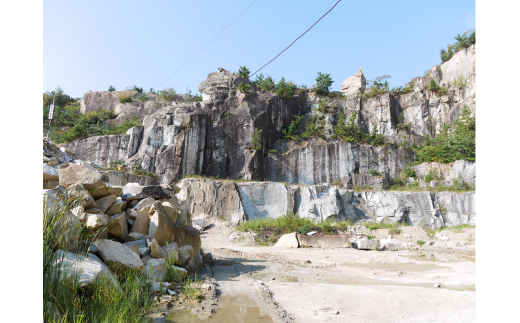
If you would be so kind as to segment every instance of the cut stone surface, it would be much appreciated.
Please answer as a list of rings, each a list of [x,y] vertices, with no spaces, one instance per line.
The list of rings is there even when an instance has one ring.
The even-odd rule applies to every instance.
[[[366,88],[366,80],[363,74],[362,68],[360,68],[358,72],[344,80],[341,85],[341,92],[345,94],[350,99],[355,99],[358,95],[363,93]]]
[[[106,281],[121,292],[119,284],[110,270],[99,258],[91,253],[87,254],[86,257],[66,251],[59,250],[54,253],[56,257],[55,266],[60,264],[60,269],[66,277],[78,277],[78,283],[80,287],[85,287],[90,288],[94,287],[96,282],[106,278]]]
[[[135,244],[133,246],[132,244],[129,248],[138,255],[140,256],[140,250],[139,245]]]
[[[308,247],[333,248],[345,248],[349,247],[349,235],[301,235],[297,234],[297,238],[299,243],[299,246],[303,248]]]
[[[102,239],[104,240],[96,240],[94,244],[98,249],[101,257],[111,270],[119,274],[126,275],[128,272],[133,271],[141,272],[145,269],[143,263],[138,255],[122,244],[114,241]]]
[[[171,243],[175,242],[175,225],[170,222],[163,214],[158,211],[156,211],[149,221],[148,237],[154,238],[157,242],[161,247],[167,243]]]
[[[59,180],[59,171],[56,169],[47,165],[48,164],[43,163],[43,181],[52,181]]]
[[[195,255],[200,254],[201,246],[201,240],[199,231],[193,228],[184,226],[176,225],[174,229],[175,235],[175,242],[181,247],[186,245],[190,245],[193,249]]]
[[[283,235],[282,235],[278,241],[274,246],[274,247],[291,248],[297,248],[299,247],[299,243],[295,232],[287,234]]]
[[[167,259],[166,255],[164,251],[159,245],[156,240],[152,240],[151,244],[150,245],[150,253],[152,257],[158,259],[158,258]]]
[[[82,205],[85,209],[92,208],[97,208],[97,204],[95,202],[93,198],[88,191],[83,185],[78,183],[73,185],[69,187],[68,191],[70,195],[80,198],[78,202],[81,207]]]
[[[134,200],[138,200],[148,198],[160,199],[165,198],[170,198],[175,195],[175,191],[169,185],[165,184],[159,185],[141,186],[135,183],[129,183],[123,187],[123,199],[129,201]]]
[[[198,216],[193,218],[192,220],[192,224],[194,228],[200,231],[204,231],[204,230],[206,226],[206,216],[204,215],[200,215]]]
[[[81,184],[89,191],[94,190],[104,184],[102,180],[102,176],[99,172],[88,169],[79,165],[73,164],[63,164],[58,167],[60,185],[67,187],[71,186],[77,183]]]
[[[86,213],[86,219],[85,224],[89,230],[94,231],[92,230],[96,230],[107,223],[108,223],[108,218],[105,214],[101,213]]]
[[[130,233],[129,233],[125,240],[127,242],[143,241],[144,245],[147,245],[144,243],[146,236],[142,234],[137,232],[132,232]]]
[[[105,211],[105,214],[110,216],[121,212],[122,210],[123,212],[123,202],[121,197],[117,197],[113,204]],[[111,196],[113,196],[112,194]]]
[[[368,240],[364,239],[359,239],[361,240],[357,240],[357,249],[362,250],[372,250],[379,249],[380,247],[380,243],[379,239],[372,239]]]
[[[148,211],[147,207],[146,207],[139,211],[131,230],[132,233],[139,233],[144,235],[148,235],[149,226],[150,220],[148,215]]]
[[[110,196],[106,196],[98,200],[96,200],[96,204],[100,210],[104,213],[116,200],[118,198],[114,195],[108,195]]]
[[[139,211],[146,206],[152,205],[155,201],[155,199],[151,198],[146,198],[141,200],[132,208],[132,209],[136,211],[137,212]]]
[[[109,218],[108,232],[113,235],[126,241],[126,239],[128,235],[128,224],[126,218],[126,214],[125,212],[121,212],[119,213],[114,215],[110,217]]]

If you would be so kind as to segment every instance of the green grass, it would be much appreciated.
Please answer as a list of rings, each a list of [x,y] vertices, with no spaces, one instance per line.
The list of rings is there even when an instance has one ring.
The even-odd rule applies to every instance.
[[[369,221],[362,224],[364,226],[371,231],[379,229],[389,229],[390,234],[398,234],[402,232],[401,227],[408,226],[408,224],[406,223],[392,223],[382,222],[378,223],[378,222]]]
[[[423,246],[426,242],[421,240],[417,240],[417,244],[420,246]]]
[[[315,231],[319,233],[336,234],[344,230],[349,226],[353,225],[352,221],[324,221],[316,222],[310,219],[297,217],[298,215],[288,211],[286,215],[278,218],[270,218],[270,217],[258,220],[246,221],[237,226],[237,231],[248,232],[254,232],[257,234],[256,239],[260,244],[269,245],[276,243],[280,236],[292,232],[297,232],[301,234],[305,234],[311,231]]]

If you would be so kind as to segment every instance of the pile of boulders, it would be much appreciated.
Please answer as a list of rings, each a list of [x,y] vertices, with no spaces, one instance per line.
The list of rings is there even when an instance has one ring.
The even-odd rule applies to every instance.
[[[124,275],[130,272],[145,272],[154,289],[155,283],[164,282],[168,272],[171,280],[180,280],[186,277],[189,271],[194,271],[202,265],[200,232],[191,226],[192,219],[189,213],[180,211],[179,203],[175,195],[180,189],[173,185],[154,185],[144,186],[134,183],[130,183],[124,186],[116,186],[108,184],[108,178],[87,163],[83,166],[72,163],[63,163],[57,168],[58,186],[49,190],[43,190],[48,205],[65,196],[74,197],[77,205],[69,212],[74,220],[83,224],[94,238],[86,256],[77,255],[69,251],[61,250],[60,260],[68,269],[80,270],[80,285],[91,285],[98,277],[105,276],[117,286],[117,281],[112,279],[113,273]],[[85,243],[83,236],[78,239],[78,243]]]

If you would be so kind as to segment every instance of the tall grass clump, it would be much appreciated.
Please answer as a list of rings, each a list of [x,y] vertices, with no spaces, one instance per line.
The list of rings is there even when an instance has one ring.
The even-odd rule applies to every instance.
[[[347,221],[317,221],[307,218],[301,218],[289,210],[284,217],[258,219],[250,221],[246,221],[237,226],[237,231],[248,232],[253,232],[257,234],[256,239],[260,244],[272,244],[277,242],[281,235],[287,234],[293,232],[297,232],[301,234],[305,234],[311,231],[315,231],[319,233],[336,234],[352,225],[351,220]]]
[[[44,198],[43,207],[43,322],[72,322],[76,323],[91,322],[133,322],[138,323],[147,321],[143,314],[153,306],[153,296],[146,291],[147,286],[143,282],[141,274],[131,273],[123,277],[113,274],[121,289],[115,288],[107,281],[108,277],[101,277],[90,287],[79,287],[79,273],[70,271],[69,267],[64,266],[64,252],[56,252],[60,250],[67,250],[75,252],[75,259],[79,260],[87,255],[87,248],[93,240],[92,236],[88,235],[86,228],[77,221],[70,210],[76,206],[80,198],[67,196],[66,192],[59,197],[51,196]],[[77,243],[80,239],[86,240],[85,244]]]

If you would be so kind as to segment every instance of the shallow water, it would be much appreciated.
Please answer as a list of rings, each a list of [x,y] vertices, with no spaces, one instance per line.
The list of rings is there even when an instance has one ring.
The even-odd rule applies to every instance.
[[[229,296],[226,295],[219,298],[218,302],[218,306],[215,313],[209,318],[205,319],[193,314],[189,311],[179,311],[173,312],[167,317],[166,322],[171,323],[196,323],[200,322],[211,323],[223,323],[227,322],[248,323],[273,323],[272,319],[267,315],[262,315],[260,308],[256,305],[255,301],[246,295],[240,294],[239,295]]]
[[[433,284],[427,283],[415,283],[399,282],[395,281],[374,279],[368,278],[354,277],[346,275],[330,276],[320,276],[308,274],[287,275],[272,273],[268,274],[264,273],[250,275],[251,278],[261,280],[265,282],[297,283],[310,283],[321,284],[344,285],[363,285],[400,286],[414,287],[433,288]],[[459,291],[476,291],[475,285],[443,285],[442,288]],[[273,276],[276,280],[272,280]]]

